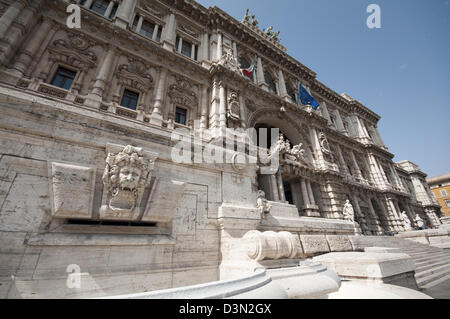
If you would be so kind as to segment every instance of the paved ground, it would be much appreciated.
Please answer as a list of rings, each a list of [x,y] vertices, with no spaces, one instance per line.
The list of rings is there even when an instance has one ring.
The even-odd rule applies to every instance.
[[[434,286],[430,288],[422,290],[420,291],[436,299],[450,299],[450,276],[449,278],[441,283]]]

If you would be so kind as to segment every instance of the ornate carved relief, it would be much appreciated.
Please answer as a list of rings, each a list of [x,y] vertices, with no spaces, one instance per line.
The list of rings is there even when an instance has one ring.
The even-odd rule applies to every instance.
[[[309,166],[310,164],[305,157],[305,151],[302,143],[296,145],[291,148],[290,143],[288,139],[285,140],[283,135],[281,133],[279,136],[279,140],[270,148],[269,153],[269,157],[276,155],[274,154],[279,154],[281,160],[292,162],[296,164],[304,165]]]
[[[170,98],[172,103],[181,105],[189,107],[193,107],[198,105],[198,100],[197,96],[193,90],[191,83],[184,79],[182,77],[177,78],[175,83],[169,86],[169,90],[168,94]]]
[[[142,92],[145,92],[153,87],[153,79],[151,75],[148,71],[151,68],[141,60],[136,58],[128,58],[128,64],[122,64],[118,66],[116,75],[118,79],[120,84],[129,86],[137,89]]]
[[[228,98],[227,100],[228,104],[227,111],[227,119],[228,121],[227,126],[232,128],[236,128],[241,127],[241,122],[240,107],[238,95],[236,91],[232,90],[230,90],[228,94]]]
[[[119,152],[108,152],[103,178],[104,188],[102,206],[100,212],[101,218],[112,219],[122,219],[135,220],[139,214],[139,207],[145,187],[149,186],[151,174],[154,167],[154,163],[157,157],[157,153],[152,153],[144,157],[143,149],[127,145]]]
[[[239,64],[236,58],[233,53],[232,48],[227,48],[229,49],[225,49],[219,62],[219,64],[223,65],[233,71],[242,75],[242,73],[239,67]]]
[[[197,31],[193,28],[185,24],[179,23],[178,26],[178,28],[182,31],[195,38],[199,38],[199,32]]]
[[[95,53],[89,49],[96,45],[95,42],[87,38],[84,34],[80,33],[74,34],[69,32],[68,36],[68,40],[61,39],[55,40],[49,48],[50,60],[67,64],[81,70],[86,70],[95,67],[98,59]]]
[[[157,7],[152,4],[150,4],[145,1],[141,1],[139,6],[146,11],[157,17],[161,19],[164,18],[164,13],[161,9]]]

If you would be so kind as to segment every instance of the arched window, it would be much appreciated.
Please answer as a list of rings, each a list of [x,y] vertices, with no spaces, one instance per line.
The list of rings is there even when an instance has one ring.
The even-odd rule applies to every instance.
[[[269,72],[264,72],[264,77],[265,83],[269,86],[269,90],[274,93],[277,94],[277,90],[275,82],[273,78]]]

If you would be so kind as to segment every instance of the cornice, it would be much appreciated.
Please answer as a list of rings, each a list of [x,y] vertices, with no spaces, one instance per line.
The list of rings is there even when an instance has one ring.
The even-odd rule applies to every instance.
[[[163,64],[148,60],[148,56],[139,53],[129,47],[117,46],[118,50],[124,53],[132,55],[141,58],[151,65],[157,68],[166,67],[173,73],[180,74],[179,70],[187,70],[203,76],[206,80],[208,76],[208,70],[203,67],[200,62],[189,59],[176,52],[169,51],[163,48],[152,40],[146,38],[127,29],[120,28],[111,21],[104,18],[83,8],[82,16],[85,26],[75,31],[82,33],[91,38],[95,39],[103,48],[111,43],[105,38],[88,31],[89,26],[94,27],[99,31],[111,36],[117,42],[121,40],[127,42],[131,41],[134,45],[147,52],[157,57],[161,60],[165,60],[181,66],[181,68],[170,68]],[[75,32],[66,27],[63,20],[61,21],[53,16],[47,15],[43,15],[48,19],[57,23],[60,28],[70,32]],[[65,4],[60,2],[54,2],[50,10],[55,9],[62,10],[65,17]],[[205,84],[198,81],[194,78],[191,79],[199,84]]]
[[[311,90],[317,94],[331,102],[341,108],[350,113],[356,112],[362,117],[368,119],[369,121],[377,123],[381,117],[377,114],[366,107],[361,103],[359,101],[353,100],[350,101],[340,95],[316,79],[311,82]]]
[[[208,8],[209,14],[209,23],[208,27],[211,29],[220,29],[227,32],[238,40],[244,43],[247,43],[249,47],[257,51],[259,55],[263,56],[268,59],[273,61],[277,61],[277,64],[282,65],[287,70],[307,81],[311,81],[317,74],[280,49],[268,40],[260,36],[247,26],[238,21],[219,8],[218,7]]]

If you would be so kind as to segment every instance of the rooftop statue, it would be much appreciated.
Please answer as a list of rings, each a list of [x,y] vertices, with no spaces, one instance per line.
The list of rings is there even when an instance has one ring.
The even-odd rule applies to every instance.
[[[249,8],[247,8],[243,19],[242,22],[249,22],[250,16],[248,15],[249,11]]]

